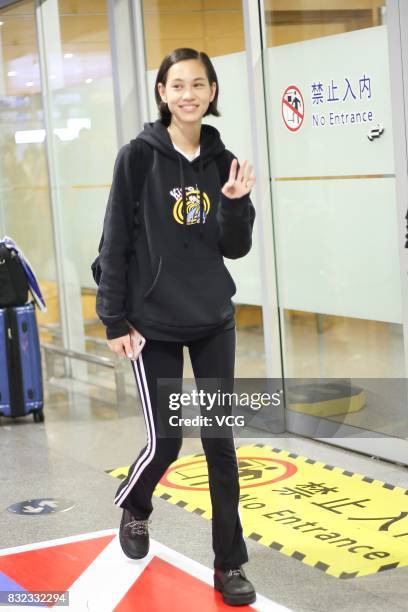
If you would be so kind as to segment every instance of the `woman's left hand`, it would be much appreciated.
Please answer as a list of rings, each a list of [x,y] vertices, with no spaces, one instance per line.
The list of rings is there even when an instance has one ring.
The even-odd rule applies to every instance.
[[[240,167],[237,175],[238,162],[236,158],[234,158],[231,163],[230,172],[228,180],[224,185],[221,190],[224,196],[233,199],[242,197],[250,192],[256,180],[254,175],[251,175],[252,167],[245,159]]]

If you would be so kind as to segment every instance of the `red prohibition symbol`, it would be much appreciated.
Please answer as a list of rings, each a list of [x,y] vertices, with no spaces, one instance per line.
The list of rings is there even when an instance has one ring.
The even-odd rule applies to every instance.
[[[272,484],[288,478],[297,472],[297,468],[296,465],[290,462],[278,459],[265,457],[247,457],[238,457],[239,460],[251,459],[269,462],[273,465],[277,466],[279,465],[281,469],[279,474],[277,477],[266,480],[261,480],[261,482],[250,484],[240,485],[240,489],[259,487]],[[167,469],[160,481],[161,485],[176,489],[192,491],[208,491],[210,487],[206,486],[202,487],[182,485],[176,483],[169,479],[170,475],[178,470],[195,465],[200,464],[206,467],[205,459],[199,459],[201,460],[192,461],[179,465],[171,466]]]
[[[288,129],[293,132],[298,131],[302,126],[304,118],[304,100],[300,89],[295,85],[290,85],[285,90],[282,97],[282,104],[281,108],[283,121]]]

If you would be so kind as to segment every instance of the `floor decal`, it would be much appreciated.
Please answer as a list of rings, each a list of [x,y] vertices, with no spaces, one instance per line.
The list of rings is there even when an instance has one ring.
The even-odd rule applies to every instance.
[[[302,456],[262,444],[237,446],[240,480],[240,510],[245,536],[338,578],[354,578],[408,565],[408,490]],[[186,510],[211,520],[211,508],[206,461],[203,454],[181,457],[169,467],[155,490],[155,495]],[[111,475],[122,479],[126,477],[128,467],[106,471]]]
[[[220,594],[213,589],[213,570],[151,539],[149,554],[142,560],[131,560],[126,557],[120,547],[117,529],[114,529],[0,550],[0,591],[17,591],[21,593],[67,591],[70,606],[54,606],[62,610],[101,612],[166,612],[170,609],[180,612],[190,612],[193,604],[201,612],[225,612],[232,609],[224,603]],[[258,594],[256,602],[250,606],[240,606],[241,612],[289,612],[286,608]],[[19,605],[6,608],[18,610],[33,610],[32,606]],[[42,605],[42,609],[53,606]]]

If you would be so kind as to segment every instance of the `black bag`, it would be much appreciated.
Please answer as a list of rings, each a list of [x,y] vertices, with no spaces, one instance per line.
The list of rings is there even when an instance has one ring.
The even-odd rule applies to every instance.
[[[94,280],[97,285],[99,285],[101,274],[101,268],[99,260],[99,255],[98,255],[92,264],[91,267],[92,272]],[[99,254],[100,253],[103,243],[103,238],[104,240],[103,233],[102,235],[98,249]]]
[[[6,245],[0,243],[0,308],[12,306],[20,306],[25,305],[28,299],[29,284],[23,267],[17,252],[13,249],[9,249]]]

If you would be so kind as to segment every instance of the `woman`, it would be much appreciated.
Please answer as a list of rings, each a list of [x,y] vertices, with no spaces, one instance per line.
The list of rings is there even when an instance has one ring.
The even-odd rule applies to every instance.
[[[256,180],[247,161],[240,167],[236,158],[224,146],[216,129],[201,123],[204,116],[217,115],[218,80],[212,63],[206,53],[180,47],[163,59],[156,78],[155,93],[160,119],[146,124],[137,138],[121,148],[116,159],[111,190],[104,221],[104,236],[99,255],[99,286],[96,305],[98,315],[106,327],[109,348],[119,356],[131,359],[143,409],[148,440],[116,492],[115,504],[123,509],[119,542],[129,558],[143,558],[149,551],[148,527],[154,489],[169,465],[177,459],[182,443],[181,427],[168,428],[169,404],[159,392],[158,381],[162,378],[171,379],[165,391],[181,392],[183,371],[183,345],[188,347],[195,378],[219,381],[222,391],[233,390],[236,334],[232,298],[237,289],[223,261],[223,256],[234,259],[244,256],[251,248],[255,211],[248,195]],[[232,431],[223,437],[215,437],[208,427],[202,427],[201,438],[207,462],[212,509],[212,533],[214,556],[214,585],[228,605],[252,604],[256,595],[241,566],[249,561],[238,510],[239,494],[238,466]],[[159,435],[158,428],[165,422],[167,435]]]

